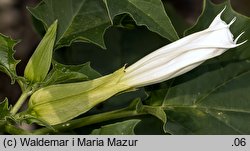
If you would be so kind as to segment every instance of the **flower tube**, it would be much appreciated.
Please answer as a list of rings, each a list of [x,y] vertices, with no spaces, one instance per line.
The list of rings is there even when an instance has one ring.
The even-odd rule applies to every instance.
[[[221,20],[221,15],[225,9],[225,7],[215,18],[208,28],[202,31],[192,34],[172,43],[161,48],[151,53],[138,61],[132,65],[125,69],[125,76],[121,80],[121,82],[132,87],[140,87],[153,84],[162,82],[180,75],[185,73],[193,69],[201,64],[208,59],[215,57],[220,55],[230,48],[234,48],[246,42],[247,41],[237,44],[237,41],[244,32],[242,33],[234,40],[231,32],[229,28],[234,22],[237,19],[235,18],[228,24]]]

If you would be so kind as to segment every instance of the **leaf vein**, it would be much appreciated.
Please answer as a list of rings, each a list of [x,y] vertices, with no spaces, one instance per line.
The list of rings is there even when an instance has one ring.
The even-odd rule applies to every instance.
[[[240,134],[244,134],[244,133],[240,131],[240,130],[236,128],[232,125],[225,121],[214,115],[209,112],[203,111],[204,112],[208,114],[209,115],[222,123],[233,130],[239,133]]]
[[[196,104],[200,104],[209,96],[217,90],[222,87],[228,84],[234,80],[235,80],[241,77],[241,76],[245,76],[243,75],[250,73],[250,70],[247,71],[242,73],[241,73],[226,81],[217,86],[213,89],[208,92],[205,96],[200,99],[199,99],[194,103]]]

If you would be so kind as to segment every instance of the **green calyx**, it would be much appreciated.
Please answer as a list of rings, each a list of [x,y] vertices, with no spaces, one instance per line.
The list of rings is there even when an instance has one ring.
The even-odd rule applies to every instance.
[[[54,125],[62,123],[74,118],[75,117],[88,111],[95,106],[100,103],[106,100],[112,96],[118,93],[129,89],[129,86],[119,84],[119,80],[123,77],[125,73],[123,67],[115,72],[106,76],[92,80],[83,82],[66,84],[61,84],[49,86],[41,89],[35,92],[31,97],[29,102],[29,106],[28,113],[46,122],[51,125]]]

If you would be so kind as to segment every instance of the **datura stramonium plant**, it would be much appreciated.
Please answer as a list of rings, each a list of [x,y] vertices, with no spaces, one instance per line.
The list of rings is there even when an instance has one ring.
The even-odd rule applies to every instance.
[[[116,94],[127,90],[140,87],[162,82],[185,73],[195,68],[208,59],[213,58],[220,55],[230,48],[234,48],[243,44],[244,42],[237,44],[237,41],[243,33],[242,33],[234,40],[233,36],[229,28],[237,18],[235,18],[228,24],[221,20],[222,12],[218,14],[208,28],[202,31],[194,33],[161,48],[149,54],[132,65],[126,68],[124,67],[111,74],[93,80],[77,83],[61,84],[45,87],[35,92],[31,97],[29,103],[29,113],[52,125],[53,125],[65,122],[79,115],[88,111],[95,106]]]

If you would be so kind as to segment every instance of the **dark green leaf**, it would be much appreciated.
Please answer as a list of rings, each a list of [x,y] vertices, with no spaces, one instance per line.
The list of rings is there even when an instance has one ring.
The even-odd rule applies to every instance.
[[[105,0],[105,2],[109,11],[111,17],[113,18],[118,15],[120,14],[127,13],[136,21],[137,25],[144,25],[150,30],[157,33],[162,36],[170,40],[170,41],[174,41],[178,39],[178,36],[170,20],[165,11],[162,3],[161,0],[121,0],[123,1],[115,0]]]
[[[13,83],[14,83],[16,76],[17,78],[16,71],[16,65],[17,65],[19,61],[15,60],[13,56],[15,52],[13,49],[17,42],[14,40],[1,34],[0,35],[0,71],[4,72],[5,73],[11,77],[12,84]]]
[[[137,27],[135,22],[133,18],[128,14],[119,14],[121,15],[116,15],[113,19],[113,26],[116,27],[120,27],[125,29],[132,30],[136,28]]]
[[[0,132],[2,130],[2,126],[4,126],[5,125],[7,121],[6,120],[7,117],[10,116],[10,108],[9,107],[7,97],[4,101],[0,102]]]
[[[9,107],[7,97],[4,101],[0,102],[0,119],[4,119],[6,116],[10,114],[9,111]]]
[[[145,104],[143,110],[149,114],[150,114],[156,117],[162,121],[163,123],[163,129],[166,133],[166,128],[167,118],[165,113],[163,109],[164,108],[152,106],[146,106]]]
[[[143,105],[140,99],[139,98],[134,100],[133,101],[130,105],[129,108],[133,110],[134,110],[139,113],[150,114],[150,115],[154,116],[159,119],[163,122],[163,128],[166,133],[166,131],[165,127],[166,127],[167,118],[165,113],[162,107],[160,106],[153,106]]]
[[[90,63],[88,62],[84,64],[78,65],[67,65],[61,64],[57,62],[53,62],[53,68],[52,70],[45,81],[46,85],[49,85],[63,83],[79,82],[81,81],[94,79],[98,77],[100,77],[100,75],[98,72],[91,68]]]
[[[127,13],[132,16],[138,25],[144,25],[150,30],[157,33],[162,36],[172,41],[177,40],[178,36],[171,22],[164,9],[162,2],[159,0],[152,1],[148,0],[136,0],[130,1],[126,0],[122,1],[112,0],[108,0],[104,2],[100,0],[44,0],[35,8],[31,8],[29,9],[34,17],[42,21],[46,28],[55,20],[58,19],[58,25],[59,23],[57,38],[57,48],[65,46],[69,46],[71,43],[76,41],[89,42],[93,43],[105,48],[103,37],[106,29],[111,26],[112,20],[116,16],[122,14]]]
[[[160,106],[165,109],[168,117],[167,130],[169,133],[176,134],[250,134],[250,97],[249,93],[250,89],[250,65],[248,49],[250,47],[250,43],[246,42],[243,46],[230,50],[221,56],[217,58],[207,61],[206,63],[190,72],[160,85],[153,87],[154,88],[150,93],[150,98],[148,101],[149,104],[155,106]],[[250,39],[250,22],[249,18],[238,14],[233,11],[229,3],[218,5],[214,5],[209,2],[206,2],[205,8],[197,24],[187,33],[191,33],[206,28],[216,15],[227,5],[227,8],[222,17],[228,22],[235,16],[237,16],[236,22],[232,25],[231,29],[234,35],[238,35],[242,31],[246,32],[240,41],[247,39]]]
[[[101,128],[93,130],[91,134],[94,135],[134,135],[134,130],[136,126],[140,121],[141,120],[133,119],[131,120],[124,121],[122,122],[118,122],[116,123],[103,126]]]
[[[54,20],[58,19],[58,24],[59,24],[58,28],[57,41],[57,47],[61,47],[66,45],[70,45],[72,42],[76,41],[91,42],[100,46],[104,48],[105,47],[103,37],[105,30],[112,24],[109,17],[104,3],[100,0],[45,0],[39,4],[36,8],[30,8],[31,13],[38,19],[42,21],[47,28]]]

